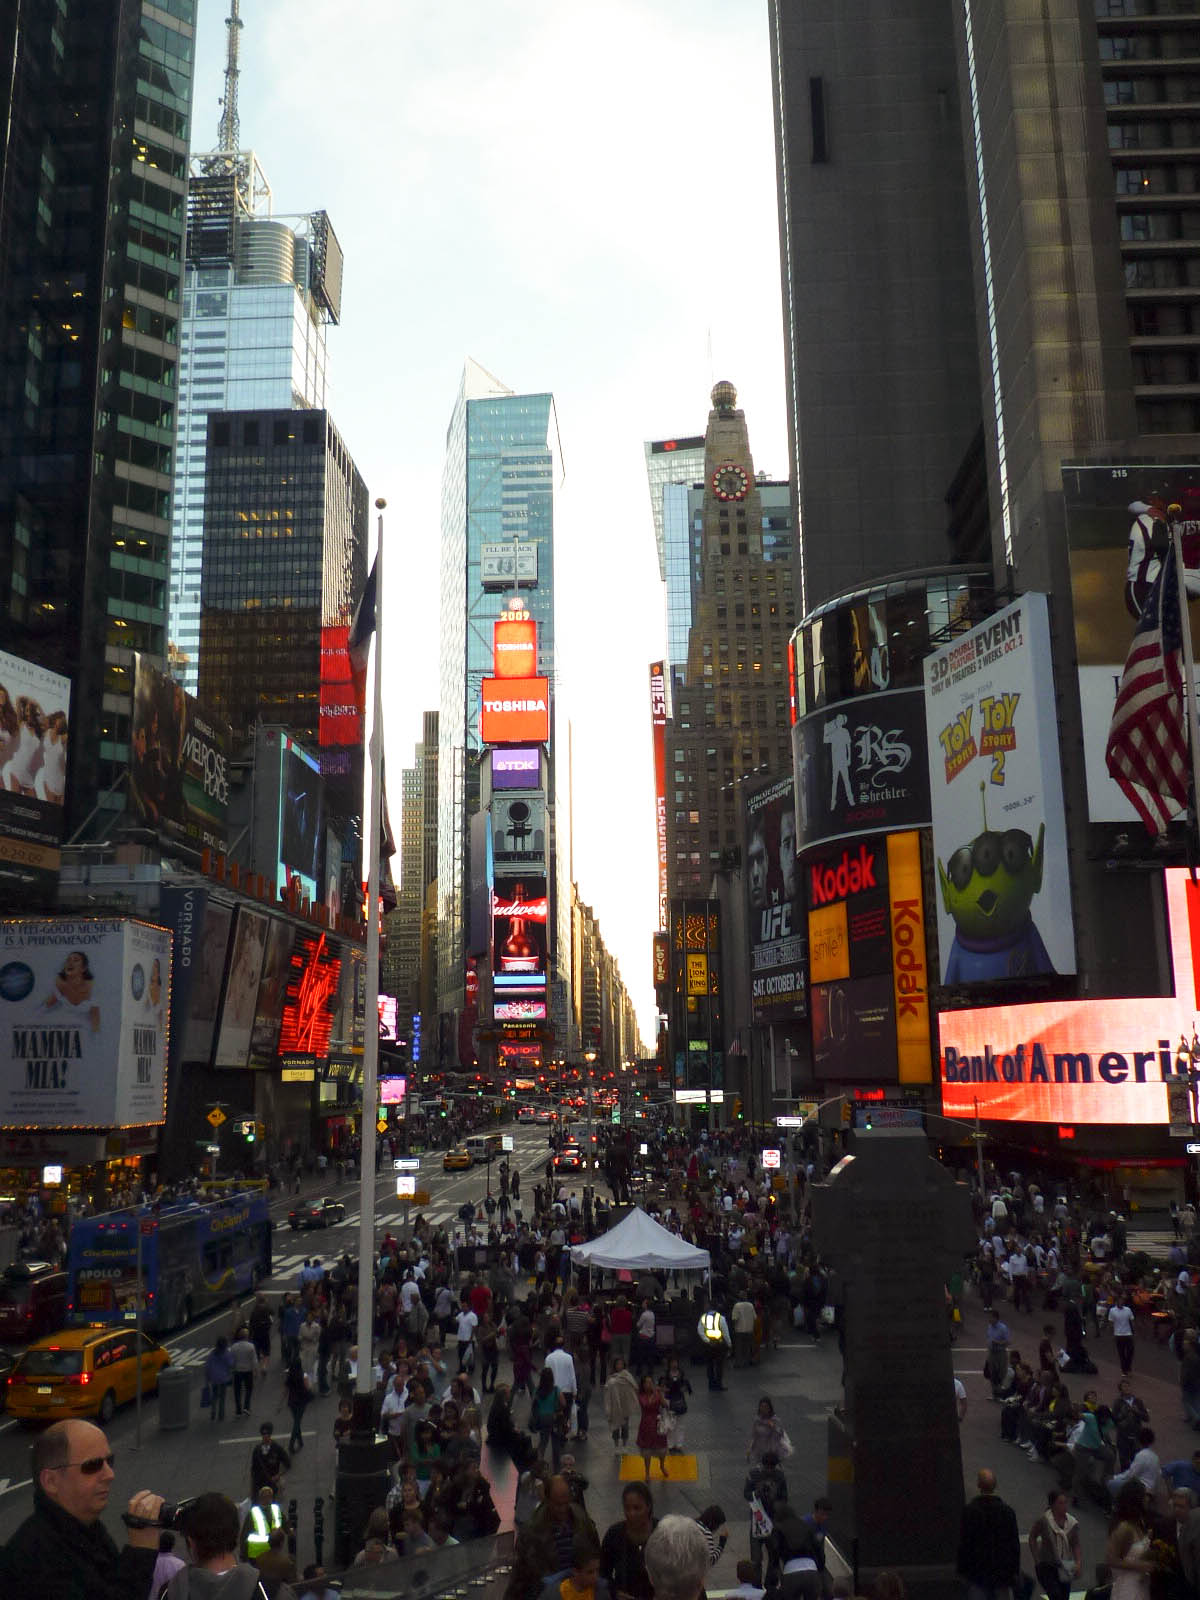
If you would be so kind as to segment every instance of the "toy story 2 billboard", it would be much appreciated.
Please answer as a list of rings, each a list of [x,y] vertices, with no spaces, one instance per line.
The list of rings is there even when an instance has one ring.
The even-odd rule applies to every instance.
[[[936,861],[941,981],[948,986],[968,986],[1075,973],[1076,964],[1046,596],[1029,592],[925,660],[925,695],[933,836]]]

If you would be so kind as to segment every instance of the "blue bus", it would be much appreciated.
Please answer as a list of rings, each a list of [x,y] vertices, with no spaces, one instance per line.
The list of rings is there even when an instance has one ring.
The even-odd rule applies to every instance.
[[[137,1316],[137,1250],[142,1235],[143,1326],[147,1332],[162,1334],[212,1308],[253,1291],[272,1272],[271,1224],[266,1194],[246,1191],[209,1201],[174,1204],[156,1210],[144,1207],[128,1208],[81,1219],[72,1225],[68,1246],[67,1325],[132,1324]]]

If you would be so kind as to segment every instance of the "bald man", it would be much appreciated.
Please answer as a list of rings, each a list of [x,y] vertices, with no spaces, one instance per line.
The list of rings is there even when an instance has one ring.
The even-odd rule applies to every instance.
[[[52,1424],[31,1446],[31,1476],[33,1484],[33,1512],[0,1553],[0,1595],[37,1595],[39,1600],[146,1600],[156,1566],[159,1527],[129,1529],[125,1548],[119,1551],[100,1519],[106,1507],[114,1478],[113,1455],[103,1430],[80,1419]],[[128,1514],[156,1524],[163,1501],[161,1495],[139,1490],[128,1502]]]
[[[957,1570],[967,1583],[968,1600],[1012,1600],[1013,1588],[1020,1570],[1020,1537],[1015,1512],[998,1496],[995,1473],[984,1467],[977,1475],[978,1495],[964,1506],[961,1523]]]

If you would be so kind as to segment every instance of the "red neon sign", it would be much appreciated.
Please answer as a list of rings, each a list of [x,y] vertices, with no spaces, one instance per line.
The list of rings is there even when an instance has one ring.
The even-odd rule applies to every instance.
[[[342,964],[341,959],[329,947],[326,934],[299,934],[292,954],[290,971],[285,996],[279,1046],[279,1054],[299,1054],[327,1058]]]

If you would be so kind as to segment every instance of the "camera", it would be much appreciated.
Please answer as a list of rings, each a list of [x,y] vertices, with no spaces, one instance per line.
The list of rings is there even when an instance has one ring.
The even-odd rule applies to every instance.
[[[164,1501],[159,1511],[157,1518],[152,1520],[131,1515],[127,1512],[121,1514],[121,1520],[126,1527],[132,1529],[157,1528],[163,1530],[183,1531],[187,1512],[194,1503],[196,1496],[176,1503]]]

